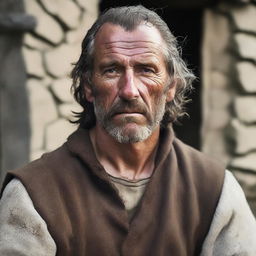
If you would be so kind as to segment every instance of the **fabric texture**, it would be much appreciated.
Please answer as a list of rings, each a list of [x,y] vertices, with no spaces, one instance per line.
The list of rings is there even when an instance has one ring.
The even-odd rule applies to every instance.
[[[243,191],[231,173],[227,172],[220,200],[214,216],[212,224],[203,246],[201,256],[221,256],[219,255],[228,256],[256,256],[256,222],[254,217],[245,198]]]
[[[111,182],[114,184],[118,191],[118,193],[124,204],[128,215],[129,221],[130,222],[135,213],[141,199],[145,191],[146,187],[150,180],[150,178],[147,178],[136,181],[131,181],[115,177],[109,175]]]
[[[47,229],[47,225],[35,209],[31,199],[26,190],[20,181],[14,178],[6,187],[0,202],[0,255],[3,256],[52,256],[56,254],[56,245],[49,233]]]
[[[7,185],[0,203],[0,256],[7,256],[21,255],[32,256],[36,255],[49,256],[56,256],[56,246],[48,231],[45,228],[46,224],[36,211],[30,198],[25,188],[19,180],[14,179]],[[221,195],[211,226],[210,230],[204,242],[200,256],[220,256],[218,255],[229,256],[233,255],[240,256],[256,256],[256,222],[254,217],[251,212],[245,199],[244,194],[234,177],[229,171],[226,171],[224,183]],[[39,237],[36,232],[30,232],[31,223],[36,223],[38,227],[43,227],[43,231]],[[17,208],[17,219],[22,221],[9,222],[10,214]]]
[[[49,231],[57,246],[57,255],[102,255],[131,255],[135,256],[150,255],[199,255],[204,240],[209,230],[222,188],[224,177],[224,169],[197,151],[185,145],[174,137],[171,129],[162,131],[155,163],[156,167],[133,219],[130,223],[123,203],[116,189],[111,183],[107,174],[96,158],[89,138],[88,131],[81,129],[74,133],[62,147],[21,169],[9,172],[5,182],[6,185],[13,177],[20,179],[32,200],[36,210],[47,224]]]

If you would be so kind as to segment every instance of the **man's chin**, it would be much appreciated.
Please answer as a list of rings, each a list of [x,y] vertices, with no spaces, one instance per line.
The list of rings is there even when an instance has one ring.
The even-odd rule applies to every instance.
[[[140,142],[145,140],[152,134],[152,130],[149,128],[145,126],[140,126],[135,123],[128,123],[130,124],[126,124],[125,127],[116,127],[108,129],[106,129],[109,134],[116,140],[120,143],[135,143]]]

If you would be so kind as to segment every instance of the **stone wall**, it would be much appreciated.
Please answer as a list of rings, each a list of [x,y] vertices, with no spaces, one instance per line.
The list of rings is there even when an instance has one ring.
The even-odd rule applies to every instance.
[[[30,140],[30,160],[37,158],[44,152],[55,149],[65,141],[67,136],[77,127],[68,122],[72,117],[72,111],[79,111],[79,106],[75,104],[70,92],[71,81],[69,75],[72,68],[71,63],[76,62],[80,53],[81,42],[88,29],[92,24],[98,15],[98,0],[53,0],[24,0],[26,13],[34,15],[37,19],[37,25],[34,31],[25,35],[22,50],[26,65],[26,70],[28,78],[27,83],[27,89],[29,97],[31,137]]]
[[[243,187],[253,210],[256,214],[256,1],[239,1],[223,3],[212,9],[206,10],[204,20],[204,39],[202,56],[203,56],[203,117],[202,137],[203,151],[226,163],[236,176]]]

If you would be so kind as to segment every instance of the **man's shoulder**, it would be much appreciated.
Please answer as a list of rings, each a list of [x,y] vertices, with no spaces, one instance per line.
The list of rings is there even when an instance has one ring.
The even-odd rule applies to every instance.
[[[57,171],[60,169],[55,167],[65,165],[65,163],[70,157],[68,151],[67,151],[65,143],[54,151],[45,153],[39,158],[30,162],[23,166],[15,169],[11,170],[8,171],[3,184],[3,188],[14,178],[19,178],[17,179],[22,180],[24,178],[28,179],[44,175],[50,171]]]
[[[210,183],[221,188],[223,184],[224,180],[226,166],[221,161],[210,156],[184,143],[180,140],[175,138],[173,142],[173,146],[176,159],[177,157],[177,164],[181,166],[180,171],[184,174],[191,176],[196,184],[201,187],[204,186],[207,191],[207,187]],[[207,184],[201,182],[202,180],[207,181]]]
[[[86,132],[82,131],[78,129],[78,130],[73,133],[68,137],[66,142],[62,145],[53,151],[44,153],[41,157],[19,168],[13,169],[15,170],[8,171],[8,174],[15,175],[15,176],[20,175],[35,175],[49,171],[54,172],[67,168],[73,165],[73,163],[77,161],[81,156],[87,147],[87,142],[83,139],[83,135],[85,137]]]
[[[209,164],[217,167],[223,169],[224,172],[225,168],[225,165],[219,159],[215,159],[214,157],[207,154],[197,149],[196,149],[189,145],[181,141],[180,139],[176,138],[175,138],[173,142],[173,144],[175,151],[177,154],[179,156],[184,159],[192,159],[193,161],[197,161],[198,164],[206,165],[209,166]]]

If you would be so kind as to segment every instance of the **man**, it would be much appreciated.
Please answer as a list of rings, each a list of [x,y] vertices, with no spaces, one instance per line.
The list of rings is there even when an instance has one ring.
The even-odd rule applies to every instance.
[[[256,223],[244,197],[243,192],[231,174],[212,160],[181,142],[173,134],[171,123],[184,114],[183,106],[186,101],[185,95],[191,88],[191,84],[194,77],[181,59],[177,50],[176,41],[166,25],[157,14],[141,6],[111,9],[99,17],[87,34],[83,42],[81,55],[72,72],[75,99],[83,106],[83,112],[78,114],[79,129],[71,135],[63,146],[22,168],[8,173],[4,185],[0,208],[0,255],[101,255],[130,255],[135,256],[160,255],[256,255]]]

